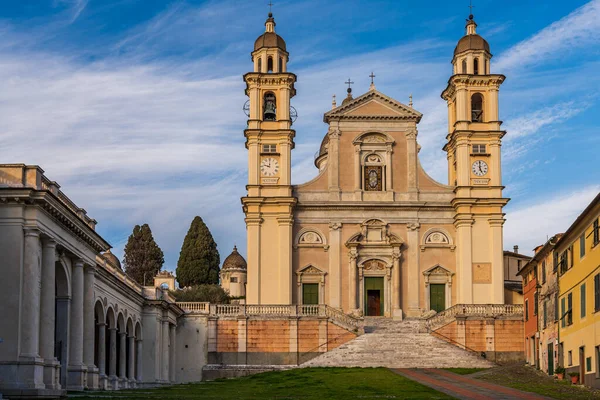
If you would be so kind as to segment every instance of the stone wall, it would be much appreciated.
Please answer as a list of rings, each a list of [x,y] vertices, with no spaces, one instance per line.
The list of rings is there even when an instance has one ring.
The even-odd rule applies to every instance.
[[[456,345],[473,351],[485,353],[488,360],[501,364],[524,361],[523,322],[520,317],[503,317],[489,318],[477,316],[463,317],[458,315],[455,320],[433,331],[433,335]]]
[[[338,326],[324,317],[283,317],[279,318],[249,317],[224,318],[208,317],[208,364],[235,365],[298,365],[320,354],[331,350],[355,338],[356,334]]]

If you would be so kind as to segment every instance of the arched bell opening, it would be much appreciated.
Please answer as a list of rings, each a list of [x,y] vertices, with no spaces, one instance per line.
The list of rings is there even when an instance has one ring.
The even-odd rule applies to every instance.
[[[276,95],[272,92],[267,92],[264,94],[263,105],[263,121],[276,121],[276,112],[277,108],[276,103]]]
[[[483,103],[483,96],[479,93],[474,93],[471,98],[471,106],[472,122],[484,122]]]

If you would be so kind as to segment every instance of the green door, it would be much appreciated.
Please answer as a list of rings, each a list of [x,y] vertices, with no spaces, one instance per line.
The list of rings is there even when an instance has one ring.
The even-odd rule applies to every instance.
[[[385,311],[384,308],[384,278],[380,277],[364,277],[364,314],[367,316],[383,316]]]
[[[445,284],[430,284],[430,309],[435,311],[440,312],[446,309],[445,302]]]
[[[548,346],[547,351],[548,371],[548,375],[554,375],[554,347],[553,343],[551,343],[546,346]]]
[[[303,286],[303,295],[302,304],[319,304],[318,288],[318,284],[316,283],[305,283],[301,286]]]

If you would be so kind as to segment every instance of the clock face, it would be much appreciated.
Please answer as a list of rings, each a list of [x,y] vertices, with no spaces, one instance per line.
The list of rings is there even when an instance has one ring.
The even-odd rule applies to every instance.
[[[485,161],[480,160],[473,162],[472,168],[472,172],[477,176],[484,176],[488,171],[488,166]]]
[[[263,176],[271,177],[277,174],[279,169],[278,161],[276,159],[272,158],[266,158],[264,159],[263,159],[260,166],[261,172]]]

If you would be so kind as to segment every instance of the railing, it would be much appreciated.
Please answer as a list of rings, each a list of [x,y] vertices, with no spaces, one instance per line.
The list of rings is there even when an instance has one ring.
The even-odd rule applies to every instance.
[[[456,318],[457,315],[474,316],[482,316],[495,317],[503,315],[523,315],[523,305],[486,304],[458,304],[433,316],[426,321],[426,325],[429,330],[435,330],[449,323]]]
[[[320,317],[327,318],[345,328],[352,330],[359,330],[362,326],[362,320],[348,315],[341,311],[323,304],[319,305],[253,305],[231,304],[211,304],[204,302],[177,302],[176,304],[188,313],[204,314],[219,317],[254,316],[277,317],[297,316],[298,317]]]

